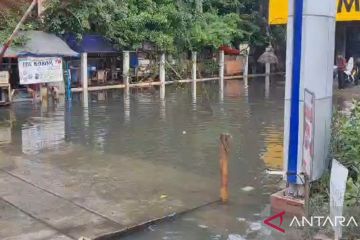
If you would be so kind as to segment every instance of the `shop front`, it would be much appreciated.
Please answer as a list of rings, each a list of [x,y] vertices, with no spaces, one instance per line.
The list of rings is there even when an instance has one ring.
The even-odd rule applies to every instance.
[[[332,0],[337,2],[337,14],[336,18],[337,22],[336,29],[336,54],[341,54],[348,59],[351,57],[357,58],[360,57],[360,0]],[[289,0],[269,0],[269,6],[268,23],[271,25],[276,25],[287,24],[289,4]]]

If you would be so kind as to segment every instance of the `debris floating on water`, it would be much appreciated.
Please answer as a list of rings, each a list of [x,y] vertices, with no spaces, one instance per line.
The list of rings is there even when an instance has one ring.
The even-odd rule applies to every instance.
[[[239,217],[236,219],[240,222],[243,222],[247,220],[244,218]]]
[[[242,190],[248,192],[254,190],[255,188],[251,186],[247,186],[243,188],[242,189]]]
[[[282,171],[270,170],[266,170],[266,174],[273,175],[278,175],[283,176],[284,174],[284,172]]]
[[[245,238],[238,234],[229,234],[228,239],[226,240],[247,240]]]
[[[206,229],[209,227],[205,225],[200,225],[202,224],[198,225],[199,228]]]
[[[249,227],[251,231],[257,231],[261,229],[261,223],[257,222],[251,222]]]
[[[164,194],[160,196],[160,199],[166,199],[168,196]]]
[[[184,135],[187,133],[185,130],[181,133]]]

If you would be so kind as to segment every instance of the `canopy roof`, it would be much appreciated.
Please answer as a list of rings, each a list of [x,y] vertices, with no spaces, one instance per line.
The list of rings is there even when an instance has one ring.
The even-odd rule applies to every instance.
[[[92,34],[84,35],[82,39],[79,42],[73,34],[68,34],[65,38],[68,45],[75,51],[82,53],[87,52],[85,53],[100,54],[112,54],[120,52],[112,46],[114,45],[108,40],[102,36],[94,34]]]
[[[26,43],[22,46],[18,46],[10,47],[5,53],[5,57],[10,58],[15,58],[19,56],[24,56],[28,55],[35,56],[55,56],[76,57],[80,55],[71,49],[62,39],[53,34],[46,33],[41,31],[25,31],[18,34],[23,35],[26,39]]]

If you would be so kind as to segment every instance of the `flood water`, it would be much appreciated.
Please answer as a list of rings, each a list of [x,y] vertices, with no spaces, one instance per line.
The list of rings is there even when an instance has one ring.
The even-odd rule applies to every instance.
[[[0,108],[0,153],[14,156],[27,155],[34,159],[40,158],[47,152],[62,151],[67,145],[87,153],[86,158],[91,158],[91,162],[106,162],[110,156],[124,156],[162,166],[173,167],[182,171],[209,178],[218,178],[219,173],[218,152],[218,141],[220,133],[230,133],[232,137],[230,167],[230,203],[226,205],[215,204],[177,218],[170,222],[152,226],[143,231],[120,238],[128,240],[153,240],[234,239],[262,239],[270,233],[260,224],[268,210],[269,197],[278,187],[274,179],[266,175],[266,169],[281,169],[282,162],[284,87],[284,81],[280,78],[273,78],[269,89],[265,89],[264,79],[249,79],[249,88],[245,87],[243,81],[239,80],[226,81],[223,100],[219,95],[217,82],[198,83],[196,99],[192,97],[190,85],[167,86],[164,100],[159,98],[159,90],[155,88],[141,89],[132,89],[129,95],[124,94],[123,90],[116,90],[100,92],[90,92],[85,100],[83,94],[74,94],[71,103],[49,103],[45,106],[40,104],[24,103],[15,103],[9,108]],[[179,182],[179,184],[191,185],[191,182]],[[205,203],[213,199],[203,199]]]

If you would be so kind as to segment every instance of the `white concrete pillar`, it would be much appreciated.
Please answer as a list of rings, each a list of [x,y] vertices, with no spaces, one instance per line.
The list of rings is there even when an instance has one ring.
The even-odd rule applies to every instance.
[[[193,102],[195,101],[196,103],[197,86],[196,79],[197,81],[197,74],[196,76],[197,70],[197,52],[192,52],[192,94]]]
[[[81,82],[83,90],[83,91],[87,91],[88,87],[88,64],[87,53],[82,53],[81,56]]]
[[[159,72],[159,76],[160,82],[161,84],[165,84],[165,55],[163,52],[160,57]]]
[[[266,63],[265,66],[265,73],[268,77],[271,73],[271,64],[270,63]]]
[[[164,99],[165,97],[165,65],[165,55],[163,52],[160,57],[159,74],[159,79],[161,84],[160,87],[160,99]]]
[[[240,44],[239,47],[239,49],[242,55],[246,54],[245,55],[245,62],[243,74],[244,78],[247,76],[248,76],[249,64],[249,59],[250,49],[249,44]]]
[[[123,51],[123,85],[124,83],[127,88],[129,86],[130,72],[130,55],[129,51]]]
[[[331,131],[332,101],[334,53],[335,37],[335,29],[336,1],[330,0],[304,0],[303,14],[302,37],[300,67],[300,78],[299,99],[293,99],[292,93],[293,75],[294,35],[294,0],[289,0],[289,14],[287,32],[287,51],[286,78],[284,126],[284,171],[288,172],[288,164],[295,157],[297,161],[297,174],[303,173],[302,161],[303,151],[304,99],[304,92],[306,88],[315,95],[315,111],[314,154],[311,169],[311,181],[321,177],[325,168],[328,166],[327,160]],[[298,101],[299,111],[299,119],[294,119],[291,113],[291,104],[293,100]],[[297,146],[290,145],[290,135],[297,141]],[[289,155],[289,148],[293,149],[297,149],[297,155]],[[291,127],[293,123],[298,132],[294,135],[294,131],[290,131]],[[301,179],[295,176],[298,184],[302,183]]]
[[[219,86],[220,98],[223,99],[224,91],[224,72],[225,58],[224,51],[222,50],[220,51],[219,52]]]

